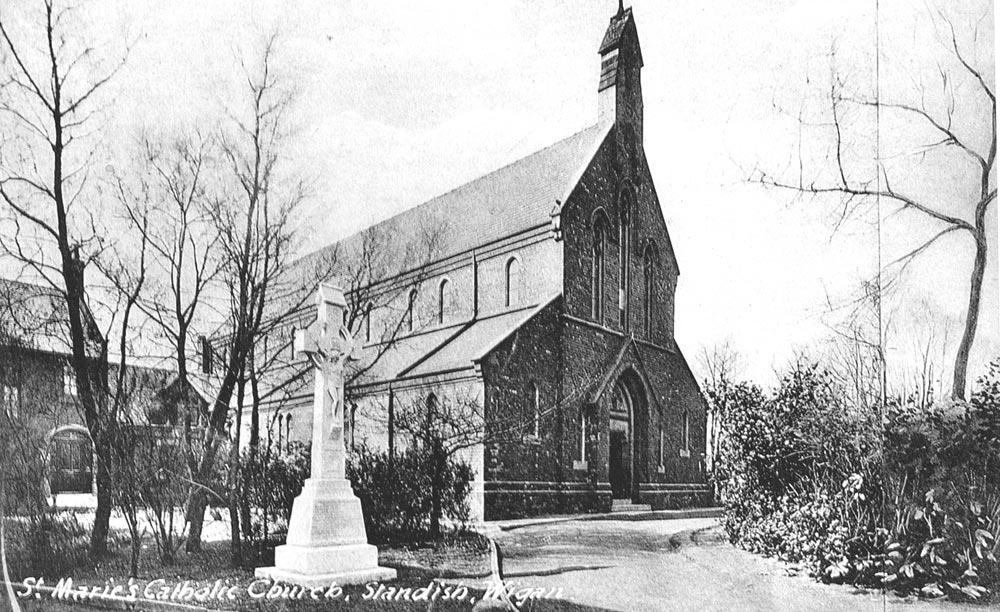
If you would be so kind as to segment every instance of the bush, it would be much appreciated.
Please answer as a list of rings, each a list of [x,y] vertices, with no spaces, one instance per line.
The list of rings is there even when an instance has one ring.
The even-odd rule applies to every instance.
[[[417,448],[409,448],[391,459],[387,453],[361,447],[351,454],[347,466],[348,475],[363,506],[367,531],[370,538],[376,541],[404,541],[424,538],[429,535],[433,505],[429,458],[425,452]],[[462,523],[468,520],[470,490],[474,472],[467,463],[450,458],[445,463],[442,475],[442,494],[441,503],[443,514],[454,522]]]
[[[249,523],[250,529],[244,534],[250,542],[263,542],[275,530],[279,530],[287,526],[295,497],[301,492],[304,481],[309,476],[310,462],[310,452],[306,446],[298,442],[290,444],[287,452],[279,453],[268,447],[261,447],[246,450],[241,454],[240,497],[251,510]]]
[[[31,576],[59,576],[86,564],[88,560],[89,529],[81,524],[74,513],[66,512],[52,513],[48,512],[37,515],[7,519],[5,536],[9,568],[12,579],[20,579]]]
[[[820,580],[891,588],[899,591],[977,601],[1000,589],[997,556],[1000,552],[1000,426],[1000,361],[994,363],[969,403],[949,402],[926,410],[902,401],[890,408],[882,422],[847,405],[830,377],[817,366],[794,368],[770,398],[751,384],[721,384],[709,397],[722,421],[720,452],[713,475],[726,511],[724,525],[733,541],[749,550],[803,564]]]

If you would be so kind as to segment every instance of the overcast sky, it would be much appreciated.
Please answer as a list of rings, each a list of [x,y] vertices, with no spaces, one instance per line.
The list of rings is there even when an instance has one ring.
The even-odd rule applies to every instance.
[[[316,179],[311,245],[317,246],[419,203],[592,124],[596,120],[598,45],[617,4],[615,0],[245,2],[214,0],[137,1],[101,4],[106,13],[93,16],[107,34],[135,36],[138,41],[120,78],[109,134],[126,135],[143,125],[190,126],[214,116],[231,83],[237,50],[276,27],[282,33],[282,65],[300,92],[295,162]],[[861,89],[873,83],[874,3],[767,0],[752,2],[635,0],[633,7],[644,56],[645,148],[681,270],[676,309],[678,341],[695,369],[701,349],[727,339],[747,358],[747,375],[768,383],[796,350],[827,336],[825,309],[849,296],[876,269],[876,232],[871,214],[831,235],[832,207],[820,202],[801,202],[745,181],[755,165],[783,172],[796,155],[798,134],[793,122],[775,108],[816,110],[800,103],[829,80],[831,44],[835,43],[843,70]],[[899,328],[908,334],[912,311],[925,310],[956,338],[963,320],[972,241],[956,235],[935,246],[907,271]],[[947,49],[934,42],[930,4],[883,0],[880,15],[885,83],[905,94]],[[972,362],[978,366],[1000,351],[996,248],[992,249],[979,338]],[[884,261],[934,231],[934,226],[907,214],[893,215],[883,233]],[[936,200],[961,197],[969,170],[947,159],[925,186]],[[976,59],[994,83],[992,7],[981,25]],[[974,89],[961,82],[955,92],[962,111],[982,111]],[[982,125],[972,124],[968,133],[976,144],[984,143]],[[982,7],[962,12],[963,24],[978,21]],[[996,204],[990,218],[996,244]],[[913,150],[904,137],[892,144]]]

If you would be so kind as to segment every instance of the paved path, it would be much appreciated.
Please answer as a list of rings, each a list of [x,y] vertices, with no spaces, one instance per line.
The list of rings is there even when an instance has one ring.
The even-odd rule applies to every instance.
[[[820,584],[805,576],[790,576],[783,564],[747,553],[725,542],[715,519],[684,519],[664,521],[621,522],[615,521],[576,521],[524,527],[498,536],[505,555],[505,571],[510,582],[529,587],[562,588],[566,600],[605,609],[625,611],[716,610],[873,611],[906,609],[915,612],[980,610],[984,608],[887,597],[884,602],[881,593],[842,586]]]

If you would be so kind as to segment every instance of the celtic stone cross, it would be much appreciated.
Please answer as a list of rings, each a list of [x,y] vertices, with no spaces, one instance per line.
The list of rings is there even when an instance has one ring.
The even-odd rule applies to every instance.
[[[309,327],[297,332],[295,340],[295,354],[306,354],[315,368],[313,417],[311,477],[321,480],[344,477],[344,439],[343,435],[344,371],[347,361],[357,359],[361,348],[353,339],[348,329],[343,324],[343,314],[347,303],[341,289],[325,283],[319,285],[316,301],[317,317]]]

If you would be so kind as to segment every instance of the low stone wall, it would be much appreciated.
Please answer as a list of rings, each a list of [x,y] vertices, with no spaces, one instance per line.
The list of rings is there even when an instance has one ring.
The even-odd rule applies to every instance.
[[[548,515],[607,512],[610,508],[611,502],[611,493],[610,484],[595,485],[591,483],[571,482],[519,481],[494,481],[485,483],[484,495],[486,512],[486,520],[499,520]]]
[[[485,520],[504,520],[549,515],[611,512],[612,498],[610,483],[600,483],[525,481],[495,481],[484,483]],[[697,483],[645,483],[640,486],[639,503],[650,505],[653,510],[690,508],[710,506],[712,501],[711,489],[706,485]]]
[[[697,483],[644,483],[640,485],[639,502],[645,504],[649,504],[653,510],[670,509],[679,509],[695,507],[707,507],[712,505],[712,492],[708,485]]]

